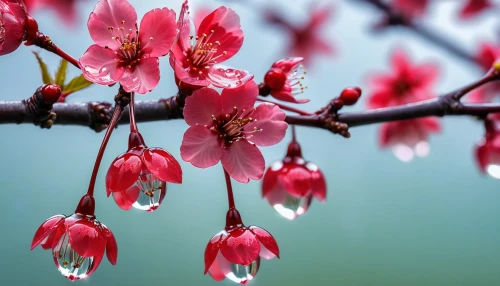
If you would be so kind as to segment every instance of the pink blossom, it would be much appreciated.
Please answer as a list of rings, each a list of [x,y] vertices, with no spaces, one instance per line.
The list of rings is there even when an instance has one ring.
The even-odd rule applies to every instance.
[[[392,2],[392,6],[399,11],[409,17],[416,17],[423,16],[427,10],[430,3],[430,0],[393,0]]]
[[[467,20],[473,18],[483,12],[494,6],[494,2],[493,4],[491,0],[467,0],[467,2],[463,6],[460,11],[459,14],[460,19],[465,20]]]
[[[27,11],[22,1],[16,0],[0,0],[0,56],[3,55],[8,54],[14,51],[21,45],[26,33]]]
[[[484,72],[488,71],[493,65],[500,57],[500,45],[496,45],[489,43],[482,43],[476,56],[476,60]],[[492,102],[498,94],[500,94],[500,82],[491,82],[482,87],[474,90],[470,95],[470,101],[478,103]]]
[[[139,31],[137,24],[137,15],[133,6],[127,0],[100,0],[89,17],[88,26],[90,34],[96,44],[90,46],[80,59],[80,65],[84,75],[87,80],[103,85],[109,85],[119,82],[127,92],[137,92],[143,94],[155,88],[160,80],[159,57],[168,54],[176,36],[175,14],[173,10],[165,8],[161,9],[157,8],[146,13],[141,22]]]
[[[190,23],[187,0],[185,1],[182,8],[178,23],[178,27],[180,31],[179,38],[176,44],[172,47],[172,51],[170,55],[170,63],[178,80],[184,83],[195,86],[207,86],[211,85],[222,88],[239,86],[251,80],[254,76],[246,71],[226,67],[219,64],[233,57],[240,49],[243,43],[244,36],[240,26],[240,20],[238,15],[232,10],[223,6],[220,7],[209,14],[200,22],[196,29],[196,35],[190,35]]]
[[[303,57],[292,57],[290,58],[280,59],[273,64],[264,77],[264,83],[266,88],[268,88],[270,95],[279,100],[295,103],[306,103],[310,101],[309,99],[296,99],[295,95],[302,94],[305,88],[301,82],[304,79],[305,71],[302,65]]]
[[[184,135],[181,147],[181,158],[199,168],[205,168],[215,165],[220,161],[231,177],[240,182],[247,183],[250,179],[257,180],[262,177],[265,167],[265,161],[257,146],[270,146],[278,143],[283,139],[288,125],[284,121],[286,114],[273,104],[262,104],[253,108],[258,94],[258,87],[253,80],[244,85],[231,89],[224,89],[220,95],[214,89],[206,88],[196,90],[193,95],[187,98],[184,110],[184,117],[189,127]]]
[[[76,5],[78,1],[76,0],[24,0],[29,12],[31,12],[38,8],[54,10],[59,18],[63,20],[64,23],[72,25],[75,24],[77,13],[77,9]]]

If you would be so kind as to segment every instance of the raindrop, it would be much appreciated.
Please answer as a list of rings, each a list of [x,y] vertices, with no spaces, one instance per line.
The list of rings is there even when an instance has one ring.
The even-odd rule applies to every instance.
[[[302,197],[296,197],[291,195],[287,193],[284,198],[283,202],[273,205],[274,208],[281,216],[290,220],[293,220],[302,215],[307,211],[312,201],[312,194]]]
[[[136,183],[140,190],[137,200],[132,204],[134,208],[150,212],[156,210],[160,205],[164,198],[166,194],[166,183],[158,179],[154,174],[142,171],[140,175],[138,180]]]
[[[252,280],[256,276],[259,269],[260,263],[260,257],[259,257],[248,265],[234,264],[224,259],[224,261],[221,261],[221,268],[225,276],[229,279],[237,283],[242,284],[246,284]]]
[[[75,250],[73,250],[69,241],[69,237],[68,233],[65,233],[58,242],[57,246],[53,248],[53,255],[54,261],[59,270],[61,274],[67,278],[72,281],[83,279],[87,277],[93,265],[94,257],[83,257],[78,254]]]

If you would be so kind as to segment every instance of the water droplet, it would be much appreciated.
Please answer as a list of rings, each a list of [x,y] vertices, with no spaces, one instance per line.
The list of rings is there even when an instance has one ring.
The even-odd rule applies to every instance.
[[[273,205],[274,209],[282,216],[290,220],[293,220],[302,215],[307,211],[312,201],[312,194],[300,198],[291,195],[287,193],[284,198],[283,202],[281,204],[277,204]]]
[[[490,164],[486,166],[486,172],[492,177],[496,179],[500,179],[500,165],[496,164]]]
[[[71,246],[69,240],[69,236],[67,232],[61,238],[59,242],[52,252],[55,264],[62,275],[72,281],[83,279],[87,277],[93,265],[94,257],[83,257],[74,251]]]
[[[222,263],[221,268],[226,277],[227,278],[237,283],[242,284],[246,284],[252,280],[256,276],[259,269],[260,263],[260,257],[259,257],[247,266],[239,264],[233,264],[226,260]]]
[[[153,174],[142,171],[140,175],[138,180],[136,183],[140,190],[137,200],[132,204],[134,208],[150,212],[156,210],[159,206],[163,200],[166,194],[166,183],[157,179],[157,177]]]

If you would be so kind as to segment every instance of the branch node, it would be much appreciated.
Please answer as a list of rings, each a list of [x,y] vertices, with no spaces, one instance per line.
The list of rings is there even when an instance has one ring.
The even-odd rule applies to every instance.
[[[89,125],[90,128],[97,132],[101,132],[107,128],[111,119],[113,111],[112,104],[107,102],[89,102],[88,104],[90,117],[89,115],[90,120]]]
[[[22,101],[23,105],[24,105],[26,110],[30,115],[33,119],[34,125],[49,129],[53,124],[57,118],[56,113],[52,112],[53,104],[45,101],[43,97],[42,91],[42,87],[39,87],[31,97]]]

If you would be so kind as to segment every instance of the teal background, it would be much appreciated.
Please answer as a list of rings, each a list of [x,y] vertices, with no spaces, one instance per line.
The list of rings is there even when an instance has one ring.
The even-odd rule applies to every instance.
[[[261,226],[273,234],[280,245],[281,260],[263,261],[254,285],[500,285],[500,185],[498,181],[481,175],[475,165],[472,152],[473,144],[483,131],[481,125],[470,118],[444,118],[442,135],[431,137],[431,155],[408,163],[399,162],[389,151],[379,150],[377,143],[378,125],[351,129],[352,138],[347,140],[321,130],[297,128],[306,159],[315,162],[323,171],[328,181],[328,198],[325,204],[314,202],[309,212],[295,221],[283,220],[260,196],[260,182],[234,185],[236,202],[246,224]],[[24,125],[1,125],[0,184],[1,188],[0,285],[67,285],[71,283],[58,274],[49,252],[41,249],[29,250],[34,232],[45,219],[59,213],[70,214],[87,188],[94,159],[103,135],[84,127],[58,126],[46,131],[25,123]],[[103,180],[107,167],[116,156],[126,150],[127,126],[120,126],[111,139],[96,183],[97,218],[113,230],[119,245],[118,263],[113,268],[106,259],[88,280],[74,283],[85,285],[216,285],[208,276],[203,276],[203,254],[207,241],[223,227],[227,202],[221,166],[201,170],[183,162],[184,184],[170,185],[163,206],[153,213],[120,210],[111,199],[106,199]],[[403,30],[374,35],[369,28],[379,17],[375,11],[353,1],[335,1],[335,15],[323,35],[337,47],[336,57],[318,58],[308,74],[308,110],[316,110],[350,84],[366,87],[366,74],[388,70],[389,53],[398,45],[405,47],[415,61],[440,63],[442,73],[436,90],[445,92],[480,77],[479,70]],[[253,71],[259,81],[272,62],[282,56],[286,35],[264,24],[255,8],[234,3],[232,7],[241,15],[245,38],[244,48],[230,61],[231,65]],[[458,7],[451,0],[435,6],[425,21],[472,52],[480,40],[494,39],[496,30],[493,13],[467,25],[459,24],[455,16]],[[19,100],[29,97],[41,82],[35,59],[31,54],[32,47],[22,47],[14,53],[0,58],[1,100]],[[77,28],[64,27],[51,13],[35,13],[41,29],[70,54],[79,57],[91,43],[85,24],[95,0],[79,5],[81,13]],[[166,148],[180,161],[179,148],[186,125],[182,120],[157,123],[141,123],[139,127],[148,145]],[[172,73],[166,58],[161,61],[162,79],[158,88],[140,99],[167,97],[175,93]],[[295,22],[305,21],[310,0],[293,1],[293,5],[283,0],[267,2],[287,13]],[[117,89],[95,86],[69,98],[70,102],[97,100],[111,100]],[[179,11],[181,1],[133,1],[140,17],[148,10],[166,5]],[[268,163],[283,157],[288,137],[281,144],[262,149]],[[42,55],[53,71],[60,59],[43,51]],[[226,1],[192,1],[195,8],[201,3],[215,7]],[[354,109],[364,109],[364,101]],[[71,75],[77,75],[77,70],[70,68]],[[221,285],[232,285],[229,280]]]

